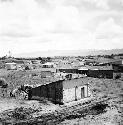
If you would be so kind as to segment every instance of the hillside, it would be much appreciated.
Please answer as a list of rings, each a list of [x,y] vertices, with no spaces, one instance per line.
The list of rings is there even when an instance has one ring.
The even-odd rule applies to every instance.
[[[104,50],[93,50],[89,49],[91,50],[63,50],[65,51],[61,50],[56,50],[42,51],[33,52],[16,54],[15,57],[38,57],[42,56],[46,57],[53,56],[80,56],[95,55],[107,55],[116,54],[123,53],[123,49],[118,49]]]

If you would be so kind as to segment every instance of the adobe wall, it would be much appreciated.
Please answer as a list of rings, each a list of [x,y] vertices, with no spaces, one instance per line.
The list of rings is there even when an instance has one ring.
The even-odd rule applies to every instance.
[[[75,88],[69,88],[71,89],[67,89],[63,90],[63,103],[74,101],[75,101]]]
[[[82,99],[87,97],[91,95],[91,94],[89,90],[89,86],[87,89],[87,85],[83,85],[83,86],[76,87],[67,89],[63,89],[63,103],[65,103],[73,101]],[[84,97],[82,97],[81,92],[81,88],[84,88]]]

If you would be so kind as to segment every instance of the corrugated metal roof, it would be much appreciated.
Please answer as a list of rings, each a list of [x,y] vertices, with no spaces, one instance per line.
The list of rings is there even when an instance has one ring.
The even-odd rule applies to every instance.
[[[88,66],[87,68],[91,70],[96,70],[94,69],[99,70],[113,70],[112,67],[113,66]]]
[[[41,65],[54,65],[54,63],[52,62],[47,62],[44,64]]]
[[[81,67],[77,70],[88,70],[88,68],[86,67]]]
[[[90,66],[86,65],[86,66],[81,67],[77,70],[113,70],[112,67],[113,66]]]
[[[11,63],[6,63],[4,64],[10,65],[17,64],[13,62]]]

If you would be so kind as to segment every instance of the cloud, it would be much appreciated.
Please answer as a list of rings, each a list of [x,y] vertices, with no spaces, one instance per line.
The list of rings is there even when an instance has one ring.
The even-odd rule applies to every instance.
[[[97,25],[97,27],[94,33],[93,34],[95,40],[93,41],[93,45],[95,45],[95,48],[100,49],[112,49],[119,48],[121,49],[123,45],[122,41],[123,39],[123,28],[115,22],[113,18],[110,18],[108,19],[103,22],[99,23],[99,25]]]
[[[108,11],[109,10],[113,10],[122,11],[123,9],[123,1],[121,0],[75,0],[77,1],[73,0],[70,1],[68,0],[69,4],[73,4],[71,5],[76,6],[83,10],[85,9],[87,11],[103,10]]]
[[[99,39],[110,39],[122,37],[123,39],[123,28],[115,23],[113,19],[111,18],[110,18],[106,21],[101,23],[96,30],[96,38]]]
[[[108,10],[109,9],[108,0],[84,0],[84,1],[96,6],[98,8],[104,9]]]
[[[12,2],[14,0],[0,0],[0,2]]]
[[[67,0],[66,4],[69,5],[75,6],[79,8],[79,9],[83,11],[83,10],[88,11],[103,10],[108,10],[109,9],[108,0]]]
[[[108,0],[108,3],[110,7],[110,9],[119,11],[123,11],[123,1],[121,0]]]
[[[120,10],[116,9],[119,4],[115,0],[117,7],[109,0],[51,0],[12,0],[10,3],[10,0],[3,1],[0,2],[0,52],[4,54],[3,52],[10,50],[9,49],[17,53],[32,51],[43,50],[69,50],[86,49],[105,48],[106,44],[109,49],[111,44],[113,48],[115,42],[114,39],[120,42],[122,38],[122,25],[123,27],[122,21],[123,17]],[[109,42],[106,43],[107,38]],[[105,43],[103,45],[102,41]]]

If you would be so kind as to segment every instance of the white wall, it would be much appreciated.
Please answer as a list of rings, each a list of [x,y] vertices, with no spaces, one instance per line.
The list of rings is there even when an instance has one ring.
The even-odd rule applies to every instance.
[[[84,87],[84,95],[85,95],[85,98],[91,95],[89,88],[87,89],[87,85],[84,85],[84,86],[80,86],[76,88],[76,94],[75,94],[75,88],[65,89],[63,90],[63,103],[65,103],[65,102],[71,102],[71,101],[75,101],[75,98],[77,98],[77,100],[83,99],[81,98],[81,88],[83,88]],[[76,97],[75,97],[76,96]]]
[[[70,88],[72,89],[67,89],[63,90],[63,103],[73,101],[75,100],[75,88]]]

